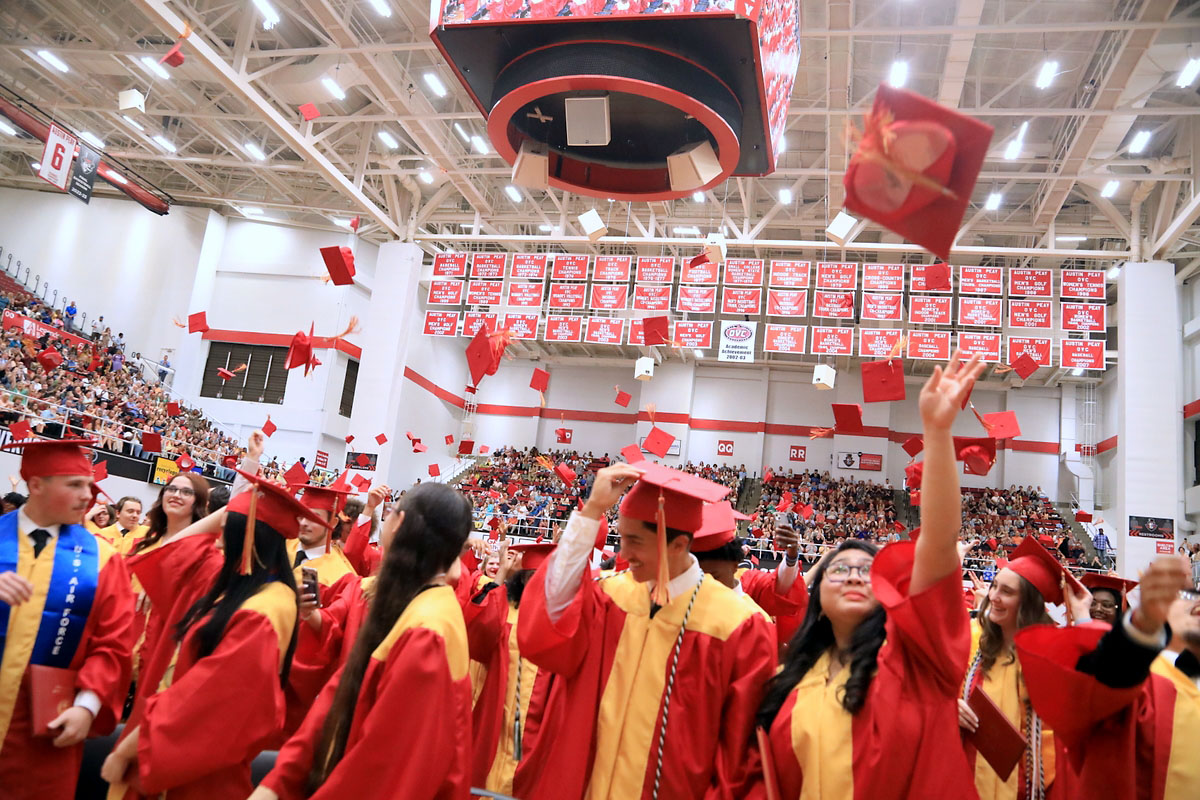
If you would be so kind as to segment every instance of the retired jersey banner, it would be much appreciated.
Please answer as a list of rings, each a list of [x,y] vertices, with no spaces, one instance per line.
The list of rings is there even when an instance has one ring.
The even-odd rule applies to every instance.
[[[634,289],[633,308],[637,310],[660,311],[670,311],[671,292],[672,288],[669,284],[665,286],[645,285],[637,284]]]
[[[589,256],[585,255],[576,255],[556,254],[554,258],[551,273],[552,280],[560,281],[571,280],[587,280]]]
[[[763,282],[764,261],[760,259],[726,259],[724,267],[724,280],[726,285],[761,286]]]
[[[765,328],[764,347],[764,352],[773,352],[799,354],[805,354],[807,325],[766,324]]]
[[[587,317],[584,341],[591,344],[622,345],[625,320],[620,318]]]
[[[853,290],[857,288],[857,276],[858,266],[857,262],[851,263],[827,262],[818,262],[816,284],[818,289],[845,290]]]
[[[433,277],[450,277],[465,278],[467,273],[467,253],[439,253],[434,256],[433,271]]]
[[[1002,295],[1004,287],[1003,274],[1003,267],[965,266],[960,266],[959,271],[959,287],[960,293],[977,294]]]
[[[543,253],[532,254],[526,253],[514,253],[510,268],[510,277],[518,279],[535,280],[544,280],[546,273],[547,255]]]
[[[965,360],[978,353],[984,362],[999,362],[1001,358],[1001,333],[986,333],[964,332],[959,331],[958,336],[958,348]]]
[[[445,336],[456,336],[458,330],[459,316],[458,312],[434,311],[425,311],[424,335]]]
[[[552,283],[550,288],[549,303],[549,308],[581,309],[585,307],[587,296],[587,285],[582,283],[574,284]]]
[[[925,280],[925,265],[910,265],[910,291],[917,292],[933,291],[941,293],[950,293],[953,291],[952,282],[950,288],[934,290],[928,289]]]
[[[674,277],[675,258],[670,256],[660,256],[656,257],[639,257],[637,261],[636,282],[669,283],[673,281]]]
[[[767,293],[767,316],[789,316],[802,317],[807,315],[808,289],[795,290],[769,289]]]
[[[503,281],[475,280],[470,280],[467,287],[467,303],[473,305],[497,305],[501,304]]]
[[[716,305],[716,295],[717,291],[715,287],[697,287],[680,285],[677,299],[676,310],[682,312],[705,313],[715,313]]]
[[[809,287],[809,278],[811,267],[811,261],[793,260],[772,260],[770,266],[769,283],[771,287],[790,289],[805,288]]]
[[[601,285],[593,284],[592,288],[590,305],[591,309],[608,310],[624,310],[627,305],[628,286],[624,285]]]
[[[705,349],[712,348],[712,333],[713,323],[709,321],[679,321],[674,323],[673,340],[686,347]]]
[[[582,338],[582,330],[584,317],[578,316],[554,315],[547,315],[543,340],[550,342],[580,342]]]
[[[1105,286],[1105,272],[1100,270],[1085,270],[1063,269],[1061,273],[1061,286],[1060,295],[1064,298],[1091,299],[1105,299],[1106,295]]]
[[[762,290],[757,288],[736,288],[727,286],[722,292],[722,313],[729,314],[758,314],[761,310],[761,304]]]
[[[473,337],[478,331],[481,326],[493,331],[497,330],[498,322],[498,314],[494,312],[475,312],[469,311],[464,313],[461,334],[464,337]]]
[[[951,342],[951,333],[946,331],[927,331],[909,330],[907,336],[907,357],[911,359],[936,360],[948,360],[950,356]]]
[[[862,266],[862,287],[864,291],[893,292],[902,292],[904,288],[904,264],[885,264],[869,263]]]
[[[490,253],[478,252],[472,254],[471,273],[472,278],[491,279],[503,279],[507,257],[505,253]]]
[[[508,288],[508,305],[518,307],[540,307],[543,298],[544,284],[511,281]]]
[[[958,321],[960,325],[998,327],[1002,326],[1003,308],[1003,302],[1002,298],[960,297]]]
[[[593,280],[611,282],[629,282],[632,262],[632,256],[597,256],[593,272]]]
[[[937,297],[912,295],[910,301],[909,320],[914,323],[937,325],[950,325],[952,320],[951,297]]]
[[[853,319],[855,310],[854,305],[854,294],[849,292],[814,291],[813,316],[823,318],[846,319]]]
[[[514,339],[537,339],[539,315],[535,314],[506,314],[501,329],[511,331]]]
[[[713,261],[705,260],[693,266],[690,259],[683,259],[680,283],[704,284],[717,284],[719,276],[719,265]]]
[[[1085,303],[1061,302],[1061,328],[1066,331],[1101,332],[1105,331],[1105,317],[1106,305],[1098,303]]]
[[[1015,268],[1009,270],[1009,295],[1024,297],[1052,297],[1052,271],[1048,269],[1023,269]]]
[[[67,190],[71,168],[78,139],[55,124],[51,124],[45,142],[42,156],[38,166],[38,177],[63,191]]]
[[[1101,340],[1063,339],[1060,343],[1060,365],[1064,368],[1079,368],[1093,370],[1105,370],[1105,342]]]
[[[427,303],[431,305],[457,305],[461,304],[464,292],[464,282],[457,280],[432,280],[429,285]]]
[[[755,345],[757,322],[721,321],[721,329],[718,350],[718,358],[719,362],[753,363],[755,359]]]
[[[1009,324],[1011,328],[1036,329],[1048,329],[1052,327],[1052,301],[1046,300],[1009,300]]]
[[[1008,341],[1008,353],[1007,363],[1011,365],[1023,354],[1028,355],[1040,367],[1051,366],[1052,339],[1039,337],[1021,337],[1009,336]]]
[[[888,294],[864,292],[862,298],[861,319],[868,320],[901,321],[903,317],[902,294]]]
[[[812,326],[810,352],[815,355],[853,355],[854,347],[854,328],[848,327],[832,327]]]
[[[859,343],[859,356],[877,359],[888,358],[896,344],[900,341],[903,332],[898,329],[864,328],[859,331],[860,336]]]

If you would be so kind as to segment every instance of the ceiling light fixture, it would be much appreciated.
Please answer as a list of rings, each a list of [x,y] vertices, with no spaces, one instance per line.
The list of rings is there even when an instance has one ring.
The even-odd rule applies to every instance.
[[[777,152],[779,155],[787,151],[787,142],[786,135],[781,135]]]
[[[1084,376],[1084,368],[1074,368],[1071,374],[1076,377]]]
[[[889,72],[888,82],[892,87],[901,88],[907,83],[909,72],[908,61],[896,60],[891,65]]]
[[[1081,242],[1086,241],[1089,237],[1081,235],[1060,235],[1055,237],[1057,242]]]
[[[6,121],[0,118],[0,131],[10,136],[17,136],[17,130]]]
[[[423,73],[423,80],[432,92],[439,97],[445,97],[447,94],[447,88],[436,73],[430,72]]]
[[[387,18],[391,17],[392,13],[391,9],[384,0],[367,0],[373,9],[381,16]]]
[[[380,130],[377,134],[377,136],[384,145],[390,149],[395,149],[399,147],[399,142],[391,133],[385,130]]]
[[[687,235],[696,236],[700,235],[700,230],[694,226],[677,226],[672,229],[674,234],[679,235]]]
[[[349,229],[351,226],[351,220],[347,218],[333,218],[333,222],[337,225],[341,227]]]
[[[1040,89],[1045,89],[1049,87],[1058,73],[1059,62],[1047,60],[1041,65],[1035,82],[1035,86]]]
[[[122,115],[122,119],[128,124],[136,129],[140,132],[144,132],[145,131],[144,127],[134,120],[127,115]]]
[[[246,142],[243,146],[245,151],[256,160],[263,161],[266,159],[266,155],[262,149],[256,144],[252,142]]]
[[[1144,151],[1152,136],[1152,132],[1147,130],[1143,130],[1137,132],[1134,136],[1129,146],[1129,152],[1136,154]]]
[[[243,215],[252,216],[260,216],[265,213],[262,208],[254,207],[240,207],[239,210]]]
[[[547,224],[539,224],[539,231],[545,233],[549,233],[553,231],[552,226]]]
[[[511,200],[516,203],[522,202],[523,198],[521,191],[515,186],[510,184],[511,185],[506,186],[504,191]]]
[[[1181,88],[1188,88],[1195,82],[1200,73],[1200,58],[1190,58],[1183,68],[1180,72],[1175,85]]]
[[[281,18],[278,13],[270,3],[266,0],[253,0],[254,5],[259,9],[263,16],[262,26],[264,30],[269,30],[279,23]]]
[[[480,135],[473,135],[471,138],[472,145],[476,152],[480,154],[486,154],[490,151],[486,141]]]
[[[470,135],[466,131],[459,122],[455,122],[453,126],[456,132],[465,143],[470,143]]]
[[[426,184],[432,184],[434,180],[434,176],[432,174],[429,170],[422,170],[418,176],[421,181]]]
[[[157,144],[165,150],[172,153],[175,153],[177,149],[175,145],[161,135],[155,135],[152,139]]]
[[[32,169],[36,171],[40,171],[41,167],[41,163],[37,161],[35,161],[31,163],[31,165]]]
[[[791,189],[785,188],[779,191],[779,203],[786,205],[790,205],[793,200],[793,194]]]
[[[1119,188],[1121,182],[1117,180],[1109,180],[1102,189],[1101,193],[1101,197],[1105,198],[1109,198],[1113,197]]]
[[[105,142],[97,136],[89,131],[84,131],[80,133],[80,137],[96,148],[102,150],[105,148]]]
[[[321,83],[330,94],[337,100],[343,100],[347,97],[345,91],[331,78],[327,76],[321,79]]]
[[[1106,279],[1110,281],[1116,281],[1120,275],[1121,269],[1120,265],[1115,265],[1106,270]]]
[[[36,55],[46,63],[55,69],[63,73],[69,72],[69,68],[67,64],[60,59],[55,55],[47,50],[39,50]]]
[[[704,351],[696,347],[693,351],[694,357],[699,358],[703,358],[705,354],[704,355]]]
[[[998,210],[1002,201],[1003,197],[1002,193],[996,192],[991,192],[988,197],[984,206],[985,210],[992,211]]]
[[[705,194],[701,191],[696,191],[692,196],[693,202],[699,203],[703,203],[705,200]]]
[[[170,79],[170,75],[166,69],[154,59],[149,56],[144,56],[139,59],[143,65],[159,77],[163,79]]]
[[[106,173],[105,177],[112,181],[123,185],[127,185],[128,181],[124,176],[119,173],[115,172],[110,169]]]

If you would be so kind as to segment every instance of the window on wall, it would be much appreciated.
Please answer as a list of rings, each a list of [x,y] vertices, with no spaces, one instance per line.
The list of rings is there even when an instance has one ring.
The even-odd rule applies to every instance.
[[[283,404],[287,375],[285,365],[288,348],[218,342],[211,342],[200,390],[200,396],[260,403]],[[233,379],[223,381],[217,371],[221,368],[233,370],[242,364],[247,364],[246,369],[236,374]]]
[[[339,411],[339,415],[349,418],[352,414],[359,366],[359,362],[350,359],[347,364],[341,396]]]

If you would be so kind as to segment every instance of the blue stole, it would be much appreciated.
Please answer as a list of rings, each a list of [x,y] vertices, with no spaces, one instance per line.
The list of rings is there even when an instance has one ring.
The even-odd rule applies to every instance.
[[[54,563],[42,616],[29,663],[68,669],[80,642],[97,591],[99,572],[99,547],[94,536],[80,525],[61,525],[54,553]],[[0,517],[0,572],[16,571],[19,551],[18,511]],[[0,602],[0,654],[5,649],[11,607]]]

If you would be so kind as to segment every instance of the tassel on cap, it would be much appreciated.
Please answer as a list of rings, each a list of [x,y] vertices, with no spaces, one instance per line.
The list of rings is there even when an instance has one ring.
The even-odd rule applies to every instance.
[[[667,553],[667,539],[665,513],[665,498],[661,487],[658,496],[658,508],[656,516],[657,527],[658,565],[656,584],[652,596],[652,602],[661,607],[669,604],[669,585],[670,577]]]
[[[258,490],[252,487],[248,490],[253,493],[250,498],[243,543],[243,549],[242,560],[239,572],[242,575],[250,575],[252,568],[252,562],[255,546],[255,529],[257,506],[259,494]]]

